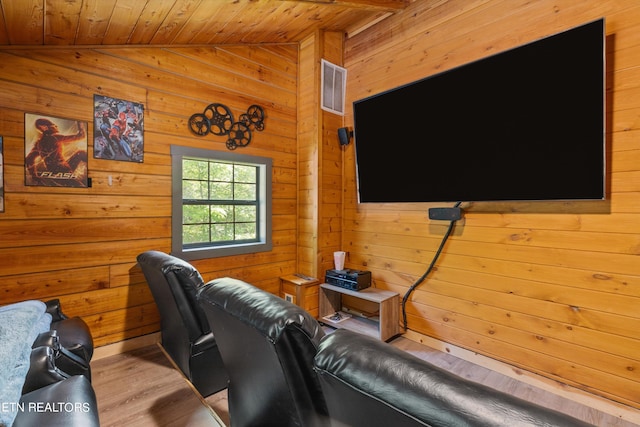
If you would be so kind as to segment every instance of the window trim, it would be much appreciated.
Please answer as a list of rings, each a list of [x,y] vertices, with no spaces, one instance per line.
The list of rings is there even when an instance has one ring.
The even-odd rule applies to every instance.
[[[187,260],[192,260],[270,251],[272,247],[272,158],[247,155],[238,153],[171,145],[171,158],[172,168],[171,172],[172,212],[171,231],[172,255]],[[207,246],[192,248],[184,248],[182,226],[182,180],[183,176],[182,161],[184,157],[198,159],[227,161],[237,163],[245,163],[258,166],[259,180],[261,182],[259,198],[259,238],[257,242]]]

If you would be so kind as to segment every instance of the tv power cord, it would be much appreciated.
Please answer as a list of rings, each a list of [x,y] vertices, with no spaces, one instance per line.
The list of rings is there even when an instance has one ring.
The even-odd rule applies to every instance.
[[[403,297],[402,302],[402,310],[404,329],[406,332],[407,328],[406,304],[412,292],[423,282],[433,269],[437,260],[442,252],[444,246],[453,230],[455,224],[461,217],[461,210],[459,207],[462,202],[457,202],[453,208],[436,208],[435,212],[444,213],[443,218],[436,218],[432,216],[431,209],[430,212],[430,219],[449,219],[450,223],[444,236],[429,266],[425,272],[408,290]]]

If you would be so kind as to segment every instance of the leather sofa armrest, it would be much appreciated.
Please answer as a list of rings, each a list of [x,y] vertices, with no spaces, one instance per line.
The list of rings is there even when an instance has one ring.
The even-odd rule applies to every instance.
[[[89,327],[84,320],[79,317],[70,317],[63,313],[59,299],[53,299],[45,302],[46,312],[50,314],[52,318],[50,329],[59,331],[60,340],[68,350],[82,358],[88,362],[91,360],[93,353],[93,341]]]
[[[84,320],[79,317],[70,317],[57,322],[52,322],[51,326],[51,330],[56,330],[60,339],[61,344],[68,350],[90,363],[93,354],[94,346],[92,336],[88,326]]]
[[[89,362],[66,348],[61,344],[58,334],[56,330],[50,330],[40,334],[36,339],[32,347],[34,349],[38,347],[45,346],[50,347],[53,351],[55,367],[70,376],[77,375],[84,375],[91,381],[91,375]]]
[[[20,400],[20,406],[24,409],[18,412],[12,427],[70,426],[87,427],[99,427],[99,415],[95,393],[89,381],[83,376],[73,376],[65,380],[54,383],[23,395]],[[48,402],[51,406],[47,407]]]
[[[68,317],[62,312],[61,305],[59,299],[53,299],[45,302],[46,308],[46,312],[52,316],[52,322],[55,322],[66,319]]]
[[[46,346],[41,346],[32,350],[30,357],[30,366],[26,376],[22,391],[22,394],[28,393],[51,384],[67,379],[70,376],[56,367],[54,350],[50,347]]]
[[[215,347],[217,347],[217,343],[214,336],[212,332],[201,336],[195,341],[191,343],[192,351],[191,349],[191,354],[196,355]]]

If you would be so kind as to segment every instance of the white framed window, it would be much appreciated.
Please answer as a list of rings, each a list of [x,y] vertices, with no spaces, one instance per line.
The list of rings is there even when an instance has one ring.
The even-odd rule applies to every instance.
[[[172,164],[172,254],[186,260],[200,259],[248,253],[268,251],[272,249],[271,230],[271,181],[272,159],[235,153],[176,146],[171,146]]]
[[[345,114],[345,94],[347,70],[321,58],[321,109],[341,115]]]

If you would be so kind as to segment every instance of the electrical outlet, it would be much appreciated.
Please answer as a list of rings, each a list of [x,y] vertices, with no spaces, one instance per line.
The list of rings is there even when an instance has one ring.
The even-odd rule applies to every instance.
[[[286,293],[284,295],[284,299],[289,302],[294,303],[294,296],[290,294]]]

